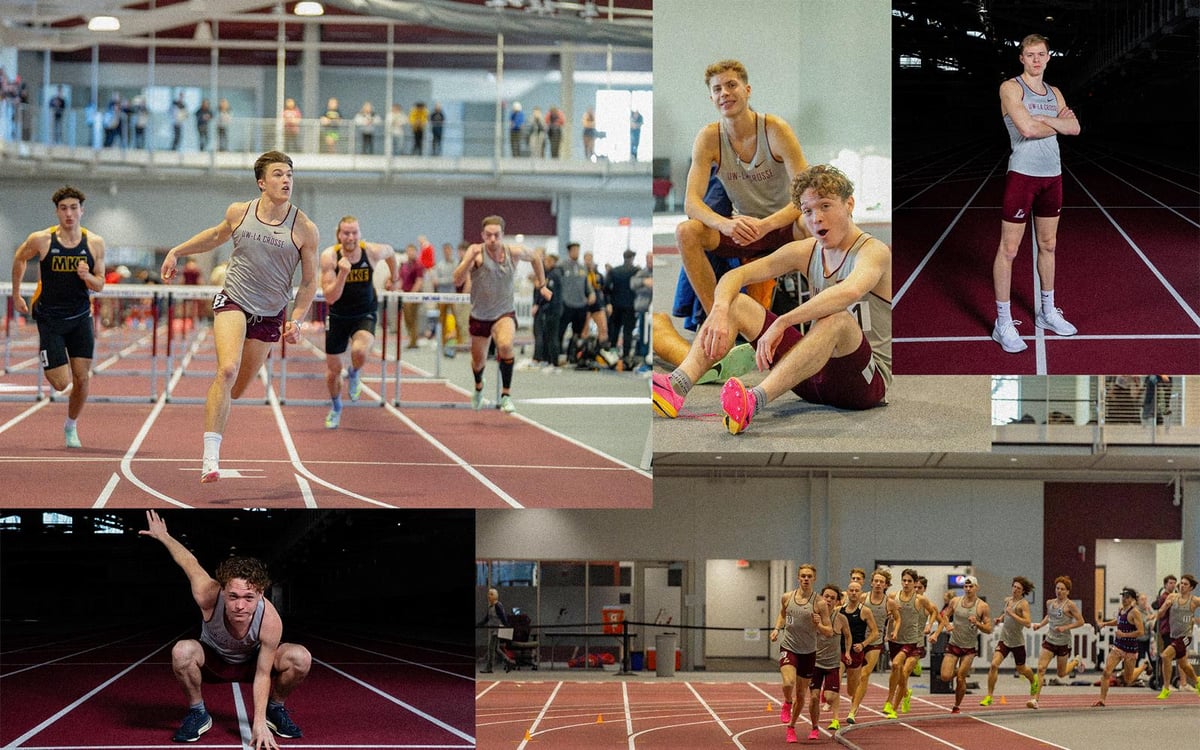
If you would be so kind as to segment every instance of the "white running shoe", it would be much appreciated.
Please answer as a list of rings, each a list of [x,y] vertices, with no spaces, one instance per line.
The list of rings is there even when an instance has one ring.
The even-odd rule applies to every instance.
[[[202,462],[202,467],[200,483],[210,483],[217,482],[220,478],[220,472],[217,459],[204,458]]]
[[[1060,308],[1054,308],[1048,313],[1039,312],[1035,319],[1035,325],[1040,328],[1049,330],[1060,336],[1071,336],[1077,333],[1077,328],[1065,319]]]
[[[1004,325],[997,319],[991,336],[993,340],[1000,344],[1004,351],[1011,353],[1017,353],[1027,349],[1027,345],[1021,338],[1015,327],[1021,325],[1021,321],[1013,321]]]

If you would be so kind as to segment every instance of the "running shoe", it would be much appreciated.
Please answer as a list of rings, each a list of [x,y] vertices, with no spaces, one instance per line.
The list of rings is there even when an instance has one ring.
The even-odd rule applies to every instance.
[[[713,382],[724,382],[731,377],[739,377],[753,371],[756,367],[755,356],[755,347],[748,343],[743,343],[732,348],[722,359],[715,363],[697,380],[695,384],[703,384]]]
[[[833,719],[827,727],[830,732],[835,732],[840,729],[840,723],[837,719]]]
[[[912,676],[921,676],[922,672],[922,666],[920,661],[917,661],[912,671]]]
[[[472,394],[471,401],[472,408],[479,411],[482,407],[484,398],[483,393],[483,383],[481,382],[479,388],[475,389]]]
[[[787,723],[790,721],[792,708],[792,704],[790,702],[782,704],[780,717],[781,723]]]
[[[959,705],[954,705],[951,710],[951,714],[957,714],[961,713],[961,709]]]
[[[1197,695],[1200,696],[1200,680],[1197,680],[1196,689]]]
[[[893,719],[897,719],[897,714],[894,708],[890,702],[885,702],[882,712],[886,718]]]
[[[1011,353],[1018,353],[1027,349],[1027,345],[1021,338],[1015,327],[1022,323],[1019,321],[1013,321],[1003,325],[997,320],[992,333],[992,339],[1001,345],[1002,349],[1006,352]]]
[[[726,414],[723,421],[726,427],[730,433],[736,435],[745,431],[749,426],[753,416],[754,408],[754,401],[753,397],[740,380],[735,377],[729,379],[722,388],[721,395],[721,405]]]
[[[1105,707],[1105,702],[1099,700],[1092,704],[1092,707]]]
[[[992,705],[993,699],[992,695],[988,695],[980,701],[980,705],[985,707]]]
[[[1170,686],[1164,686],[1161,691],[1157,696],[1157,700],[1166,700],[1172,692]]]
[[[1074,679],[1077,675],[1077,671],[1081,664],[1081,660],[1076,657],[1070,660],[1067,665],[1068,679]]]
[[[786,743],[796,743],[799,741],[796,732],[795,728],[788,726],[786,732]]]
[[[811,741],[820,739],[820,734],[819,730],[814,728],[807,737]]]
[[[676,393],[672,386],[668,375],[661,373],[653,373],[651,380],[651,394],[655,413],[661,416],[674,419],[682,408],[684,398]]]
[[[206,710],[202,708],[189,709],[181,725],[172,738],[174,742],[196,742],[200,736],[212,727],[212,718]]]
[[[78,434],[77,427],[73,426],[69,427],[64,427],[65,446],[68,448],[82,448],[82,447]]]
[[[822,702],[820,706],[820,711],[823,712],[827,712],[830,710],[830,706],[827,702]]]
[[[331,409],[327,414],[325,421],[325,427],[328,429],[335,429],[339,427],[340,423],[340,410],[335,410]]]
[[[902,699],[900,713],[908,713],[911,707],[911,703],[912,689],[908,689],[905,695]]]
[[[1035,319],[1035,324],[1038,328],[1047,329],[1061,336],[1071,336],[1077,333],[1077,328],[1073,325],[1066,321],[1060,308],[1054,308],[1050,312],[1046,313],[1039,312]]]
[[[846,722],[847,725],[852,725],[856,724],[856,722],[855,717],[851,715],[847,717]]]
[[[299,738],[303,736],[301,729],[293,722],[283,704],[268,704],[266,715],[268,728],[278,736],[285,738]]]
[[[503,394],[500,399],[499,407],[502,412],[507,413],[513,413],[515,410],[515,405],[510,395],[506,394]]]
[[[1038,698],[1031,698],[1026,704],[1027,707],[1031,709],[1038,709],[1039,707]]]
[[[202,468],[200,480],[201,483],[214,483],[220,479],[220,472],[217,459],[204,458],[202,462]]]
[[[358,401],[360,397],[362,389],[361,375],[361,371],[356,371],[349,375],[348,382],[348,393],[351,401]]]

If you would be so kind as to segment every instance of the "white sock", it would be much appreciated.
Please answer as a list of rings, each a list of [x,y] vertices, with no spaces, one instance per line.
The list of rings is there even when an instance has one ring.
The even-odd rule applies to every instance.
[[[996,301],[997,313],[997,322],[1000,324],[1008,324],[1012,322],[1011,313],[1011,301]]]
[[[1046,315],[1055,310],[1054,297],[1054,290],[1044,290],[1040,293],[1041,311],[1042,315]]]
[[[77,423],[76,419],[66,418],[64,425],[64,429],[68,430],[76,428]]]
[[[204,447],[203,458],[206,460],[218,460],[222,438],[222,434],[214,432],[205,432],[203,435]]]

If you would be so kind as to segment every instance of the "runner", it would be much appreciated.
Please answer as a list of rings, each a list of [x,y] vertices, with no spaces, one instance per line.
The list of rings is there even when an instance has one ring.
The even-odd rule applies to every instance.
[[[1123,663],[1123,682],[1125,686],[1132,686],[1140,675],[1144,667],[1137,664],[1139,645],[1139,639],[1145,631],[1145,624],[1141,614],[1137,607],[1137,592],[1129,587],[1121,591],[1121,607],[1116,618],[1109,620],[1098,620],[1096,624],[1097,631],[1103,627],[1115,625],[1118,631],[1113,639],[1100,682],[1100,699],[1094,703],[1092,707],[1104,707],[1113,673],[1117,663]]]
[[[941,664],[941,678],[945,683],[955,678],[955,700],[951,713],[961,712],[961,703],[966,692],[966,685],[978,648],[979,633],[992,633],[989,605],[978,597],[978,582],[975,576],[967,575],[963,581],[964,594],[953,599],[951,603],[952,616],[945,627],[951,637]]]
[[[877,627],[875,636],[866,641],[863,650],[863,666],[861,672],[862,677],[853,696],[853,700],[846,724],[854,725],[856,713],[863,699],[884,648],[884,635],[889,622],[894,626],[899,619],[899,608],[896,600],[887,593],[891,580],[891,572],[883,568],[874,570],[871,579],[871,589],[863,600],[864,608],[870,611]]]
[[[1037,689],[1027,703],[1028,708],[1038,708],[1040,692],[1045,685],[1045,671],[1052,657],[1057,660],[1056,666],[1058,677],[1062,678],[1072,674],[1082,661],[1079,657],[1068,658],[1071,654],[1071,630],[1086,624],[1076,605],[1069,598],[1071,579],[1067,576],[1060,576],[1054,580],[1056,597],[1046,603],[1046,614],[1042,621],[1031,626],[1034,631],[1047,626],[1047,632],[1043,640],[1039,659],[1036,685]]]
[[[1033,594],[1034,586],[1026,577],[1018,576],[1013,579],[1011,595],[1005,598],[1003,613],[997,617],[995,624],[1001,624],[1000,637],[993,654],[988,677],[988,691],[986,697],[980,702],[980,706],[991,706],[1000,665],[1010,652],[1013,656],[1017,672],[1029,681],[1031,698],[1037,695],[1039,683],[1038,677],[1026,664],[1027,656],[1023,630],[1032,624],[1029,604],[1025,597]]]
[[[831,635],[833,631],[829,609],[824,600],[812,590],[817,568],[810,564],[802,564],[797,571],[798,588],[788,592],[782,597],[780,610],[775,625],[770,634],[770,639],[774,644],[782,634],[779,660],[784,699],[780,720],[787,724],[786,739],[790,744],[798,741],[795,729],[796,721],[803,711],[805,696],[809,691],[804,689],[813,676],[818,634]],[[798,678],[803,681],[797,685]]]

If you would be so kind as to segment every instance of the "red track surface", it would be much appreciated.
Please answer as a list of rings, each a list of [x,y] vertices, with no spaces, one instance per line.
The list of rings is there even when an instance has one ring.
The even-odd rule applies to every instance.
[[[322,359],[310,352],[289,352],[287,389],[277,377],[281,364],[274,360],[273,399],[264,384],[255,381],[232,409],[221,453],[222,481],[204,486],[198,482],[204,404],[180,402],[186,399],[203,400],[215,362],[205,348],[185,363],[171,389],[172,402],[150,401],[149,359],[141,342],[131,342],[132,355],[106,363],[105,358],[127,343],[110,332],[100,338],[90,400],[78,425],[85,449],[71,452],[61,447],[65,403],[0,400],[0,464],[7,464],[6,477],[6,506],[87,506],[152,507],[166,504],[217,507],[250,502],[259,507],[568,507],[608,502],[626,507],[650,507],[652,482],[647,472],[589,450],[518,415],[505,415],[494,409],[444,408],[401,408],[383,405],[371,386],[378,387],[378,363],[369,364],[363,402],[346,404],[341,427],[335,432],[324,428],[325,406],[298,405],[299,400],[326,401]],[[19,368],[0,379],[8,391],[34,386],[33,343],[27,332],[12,342],[11,362]],[[402,383],[403,402],[467,403],[466,395],[438,381]],[[562,493],[562,473],[592,472],[607,489],[602,498]],[[102,402],[105,397],[135,398],[135,403]],[[166,382],[160,363],[159,388]]]
[[[1035,299],[1032,230],[1027,229],[1013,272],[1013,318],[1025,322],[1018,330],[1030,345],[1024,353],[1006,354],[989,338],[995,315],[990,273],[998,241],[1005,166],[1003,157],[989,153],[966,155],[907,179],[895,213],[893,273],[897,287],[894,324],[895,371],[907,374],[1097,374],[1154,371],[1186,374],[1200,371],[1200,270],[1195,261],[1200,238],[1197,175],[1167,170],[1150,170],[1111,157],[1064,164],[1064,207],[1059,228],[1055,286],[1057,303],[1081,333],[1068,339],[1034,328]]]
[[[170,739],[186,710],[170,669],[169,647],[182,633],[156,629],[113,644],[114,635],[88,644],[80,641],[15,650],[9,642],[0,662],[0,701],[5,707],[0,718],[0,744],[9,747],[171,747]],[[470,656],[448,655],[409,645],[374,641],[334,642],[308,633],[296,637],[309,648],[315,658],[309,677],[288,700],[289,711],[305,733],[304,739],[280,741],[282,746],[302,743],[307,747],[429,746],[466,748],[473,746],[472,663]],[[213,728],[197,742],[198,746],[238,746],[243,732],[249,732],[239,717],[234,691],[238,689],[245,713],[253,710],[250,685],[205,685],[205,703],[214,720]]]

